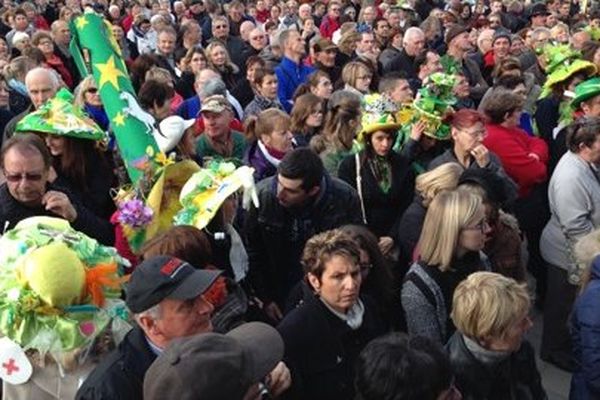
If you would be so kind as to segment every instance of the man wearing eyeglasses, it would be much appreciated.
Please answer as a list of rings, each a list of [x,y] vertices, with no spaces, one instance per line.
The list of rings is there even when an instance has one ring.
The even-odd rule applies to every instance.
[[[7,181],[0,186],[0,234],[13,227],[22,220],[34,216],[46,216],[62,218],[68,221],[74,229],[82,232],[106,245],[114,245],[114,234],[110,223],[95,216],[69,194],[65,189],[49,183],[51,156],[44,142],[36,134],[19,134],[5,142],[0,153],[0,167]]]

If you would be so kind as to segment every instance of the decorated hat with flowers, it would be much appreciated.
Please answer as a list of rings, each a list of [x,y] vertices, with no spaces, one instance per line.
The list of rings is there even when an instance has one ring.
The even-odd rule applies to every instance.
[[[457,101],[453,93],[453,89],[456,83],[456,76],[451,74],[439,73],[434,73],[425,80],[422,87],[419,91],[416,99],[410,107],[403,108],[398,114],[398,122],[406,127],[411,126],[418,121],[425,122],[425,127],[424,134],[438,140],[447,140],[450,135],[450,127],[442,121],[448,113],[453,111],[453,107]]]
[[[546,66],[545,70],[547,75],[547,79],[543,86],[540,98],[546,97],[551,93],[554,86],[569,79],[574,75],[581,72],[586,74],[589,77],[597,72],[597,67],[593,63],[581,59],[581,54],[567,45],[548,45],[544,48],[543,57],[546,61]]]
[[[182,189],[180,195],[180,201],[183,208],[174,218],[175,225],[191,225],[202,230],[210,222],[226,199],[241,189],[244,189],[243,204],[244,208],[249,208],[251,201],[258,208],[258,199],[253,177],[254,169],[244,166],[237,168],[232,162],[211,162],[208,167],[202,169],[191,176]]]
[[[121,286],[124,282],[123,274],[127,271],[128,262],[119,256],[114,248],[101,245],[95,240],[73,229],[65,220],[47,217],[33,217],[22,221],[13,229],[5,233],[0,240],[0,333],[24,349],[35,349],[43,356],[48,352],[56,357],[91,344],[98,335],[103,332],[113,318],[118,316],[123,322],[128,317],[124,303],[120,298]],[[0,357],[5,348],[0,346]]]
[[[79,107],[73,104],[73,95],[65,88],[59,90],[55,96],[49,100],[37,110],[29,114],[19,121],[16,126],[16,132],[31,132],[65,136],[83,139],[87,139],[99,141],[107,138],[106,133]]]
[[[400,128],[400,124],[396,120],[396,114],[398,110],[398,106],[390,99],[387,96],[379,94],[371,94],[363,97],[362,104],[361,130],[357,138],[360,143],[364,143],[364,136],[381,130],[397,130]]]

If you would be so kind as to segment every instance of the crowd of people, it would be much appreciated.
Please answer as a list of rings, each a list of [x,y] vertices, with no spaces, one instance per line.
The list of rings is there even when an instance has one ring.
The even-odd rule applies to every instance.
[[[540,359],[572,374],[570,399],[600,399],[600,297],[600,86],[600,9],[593,1],[547,0],[541,2],[433,0],[257,0],[220,2],[215,0],[4,0],[0,9],[0,122],[1,139],[0,234],[7,234],[29,217],[56,217],[128,260],[122,293],[133,328],[122,338],[107,331],[98,338],[112,342],[86,358],[70,368],[40,352],[28,351],[34,374],[23,383],[3,379],[4,399],[336,399],[495,400],[546,399],[533,346],[525,340],[534,307],[544,315]],[[185,174],[163,172],[158,198],[168,205],[155,212],[152,235],[134,237],[123,219],[123,192],[135,187],[145,200],[158,197],[128,176],[128,148],[115,133],[118,122],[107,108],[107,93],[94,74],[86,74],[71,43],[83,14],[101,15],[113,37],[108,38],[127,67],[138,106],[154,120],[153,139],[168,162],[185,165]],[[195,173],[222,175],[229,165],[235,172],[251,167],[254,202],[242,201],[241,188],[212,203],[204,223],[176,211],[186,206],[186,180]]]

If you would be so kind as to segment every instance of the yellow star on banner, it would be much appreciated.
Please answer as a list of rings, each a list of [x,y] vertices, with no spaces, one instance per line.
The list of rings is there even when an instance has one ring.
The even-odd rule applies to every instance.
[[[76,22],[76,26],[79,30],[83,30],[85,26],[89,23],[85,17],[83,16],[81,16],[77,18]]]
[[[125,124],[125,115],[123,114],[119,111],[112,120],[117,126],[124,126]]]
[[[120,76],[124,78],[127,78],[126,74],[123,71],[116,67],[115,62],[114,56],[111,55],[106,63],[102,64],[98,63],[94,66],[100,71],[100,79],[99,84],[102,88],[104,84],[109,83],[113,85],[116,90],[120,90],[118,82],[118,77]]]

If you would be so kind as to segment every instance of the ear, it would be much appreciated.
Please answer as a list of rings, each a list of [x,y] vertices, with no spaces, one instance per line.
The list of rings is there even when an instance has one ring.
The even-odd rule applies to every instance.
[[[315,196],[320,190],[320,185],[317,185],[308,191],[308,195],[311,197]]]
[[[308,273],[307,276],[308,281],[316,293],[319,293],[321,285],[319,278],[315,275],[311,273]]]
[[[453,127],[451,127],[451,136],[454,141],[456,140],[456,136],[458,135],[457,129]]]
[[[161,335],[162,333],[160,329],[153,318],[147,315],[141,315],[137,320],[138,324],[146,334],[148,336],[152,338]]]

